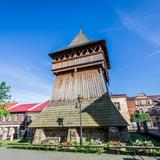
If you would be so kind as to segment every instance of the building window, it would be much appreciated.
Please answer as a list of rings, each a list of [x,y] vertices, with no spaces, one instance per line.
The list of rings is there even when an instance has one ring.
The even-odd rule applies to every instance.
[[[148,100],[146,100],[146,104],[150,104],[150,101]]]
[[[151,113],[151,108],[148,108],[148,112]]]
[[[2,119],[3,123],[6,119],[5,115],[4,117],[3,115],[3,121]]]
[[[24,115],[21,115],[21,121],[24,121]]]
[[[160,114],[160,108],[155,109],[157,110],[158,114]]]
[[[140,100],[136,100],[136,104],[139,105],[141,105],[141,101]]]
[[[9,121],[10,123],[11,119],[11,116],[9,116],[11,115],[7,116],[7,121]]]
[[[15,123],[18,119],[18,116],[16,114],[14,117],[14,118]]]
[[[141,108],[139,108],[139,113],[144,113],[143,109]]]
[[[121,110],[120,102],[114,102],[114,104],[118,110]]]

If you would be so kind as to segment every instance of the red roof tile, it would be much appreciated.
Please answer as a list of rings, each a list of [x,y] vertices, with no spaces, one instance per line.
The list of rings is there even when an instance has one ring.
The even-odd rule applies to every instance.
[[[13,107],[7,109],[9,110],[9,111],[13,113],[14,112],[27,112],[29,108],[30,108],[38,104],[39,103],[34,103],[32,104],[20,104],[15,107],[11,108]]]
[[[46,102],[38,104],[37,105],[32,107],[33,108],[28,109],[28,112],[40,112],[41,111],[48,105],[49,101],[46,101]]]
[[[14,103],[9,103],[5,104],[6,109],[15,105],[19,103],[17,102],[12,102]]]

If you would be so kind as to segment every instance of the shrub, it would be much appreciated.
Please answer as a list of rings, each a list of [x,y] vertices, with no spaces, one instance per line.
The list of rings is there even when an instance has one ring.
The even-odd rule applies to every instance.
[[[52,138],[47,138],[45,139],[40,143],[45,145],[50,144],[59,144],[59,141],[56,140]]]
[[[138,139],[134,142],[132,142],[133,146],[141,146],[150,147],[154,146],[152,142],[153,141],[146,141],[148,140],[142,141],[144,140],[138,140]]]

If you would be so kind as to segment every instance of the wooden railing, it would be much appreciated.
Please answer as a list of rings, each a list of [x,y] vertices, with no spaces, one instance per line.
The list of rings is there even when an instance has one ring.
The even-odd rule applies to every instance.
[[[28,146],[43,147],[64,147],[68,148],[72,147],[79,148],[77,147],[90,148],[104,148],[104,145],[72,145],[56,144],[35,144],[19,143],[9,143],[9,146]],[[112,149],[123,149],[121,148],[128,149],[156,149],[160,150],[160,147],[154,146],[147,147],[145,146],[110,146],[107,148]]]
[[[106,152],[118,154],[121,153],[126,152],[135,154],[135,155],[140,153],[146,154],[151,153],[153,155],[156,153],[152,151],[158,151],[159,153],[160,147],[154,146],[147,147],[145,146],[113,146],[95,145],[74,145],[50,144],[37,144],[13,143],[9,143],[8,146],[8,148],[26,149],[47,150],[67,151],[73,151],[80,152],[78,151],[87,152],[96,152],[101,153]],[[87,150],[84,150],[85,149]]]
[[[160,147],[153,146],[153,147],[139,146],[113,146],[108,148],[113,149],[119,149],[123,148],[128,149],[160,149]]]
[[[152,146],[154,147],[150,146],[152,147],[140,146],[111,146],[113,147],[109,147],[109,152],[110,150],[113,154],[114,151],[114,153],[118,153],[118,155],[121,151],[121,153],[126,151],[127,148],[129,153],[134,153],[134,155],[141,153],[144,154],[147,154],[145,153],[150,154],[155,156],[155,152],[152,151],[155,150],[160,150],[160,147]],[[126,150],[121,150],[124,149]]]
[[[34,144],[20,143],[9,143],[9,146],[12,146],[10,147],[15,146],[28,146],[43,147],[64,147],[68,148],[72,147],[79,148],[77,147],[90,148],[102,148],[105,146],[103,145],[66,145],[62,144],[64,145],[60,144]]]

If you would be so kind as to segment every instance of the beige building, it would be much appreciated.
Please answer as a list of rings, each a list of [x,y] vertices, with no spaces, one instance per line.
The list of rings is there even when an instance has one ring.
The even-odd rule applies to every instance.
[[[125,94],[114,94],[112,95],[111,96],[111,100],[119,111],[123,117],[128,123],[130,125],[131,124],[130,119],[128,108],[127,99],[127,95]]]
[[[149,111],[154,107],[152,99],[151,100],[150,96],[148,96],[143,93],[139,93],[135,98],[135,102],[136,110],[140,112],[141,113],[151,112]]]

